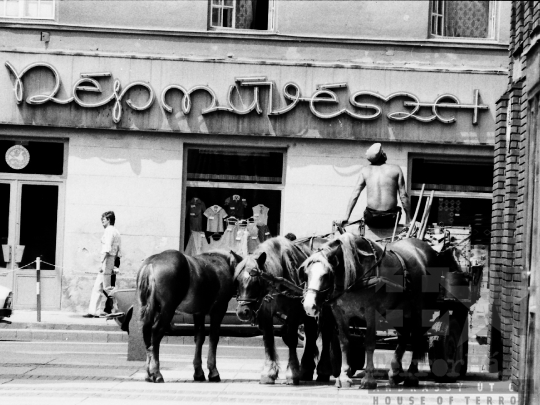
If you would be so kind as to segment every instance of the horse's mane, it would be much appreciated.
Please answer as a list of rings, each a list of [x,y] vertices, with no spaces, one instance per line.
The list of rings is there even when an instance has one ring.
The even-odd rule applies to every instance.
[[[356,279],[356,270],[360,265],[360,260],[359,256],[356,242],[357,240],[356,236],[351,233],[346,232],[339,237],[341,244],[343,256],[344,274],[344,287],[345,289],[355,283]]]
[[[319,251],[312,255],[302,263],[302,267],[306,268],[313,264],[318,262],[324,264],[322,265],[334,272],[333,265],[330,263],[326,253],[330,251],[339,244],[342,250],[344,271],[343,288],[347,288],[356,282],[356,270],[360,265],[360,258],[358,254],[355,235],[349,233],[345,233],[337,238],[322,245]]]
[[[253,260],[258,257],[262,252],[266,253],[265,270],[274,276],[287,278],[299,286],[300,283],[297,271],[298,266],[309,256],[309,252],[304,247],[296,246],[289,240],[283,237],[279,236],[267,240],[261,244],[249,257]],[[244,269],[247,257],[237,269],[235,273],[235,278]]]

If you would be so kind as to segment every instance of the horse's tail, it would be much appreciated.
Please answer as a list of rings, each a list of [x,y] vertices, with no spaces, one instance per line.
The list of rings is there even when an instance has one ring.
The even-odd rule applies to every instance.
[[[344,268],[344,288],[346,288],[353,284],[356,280],[356,269],[357,269],[359,260],[355,236],[350,233],[345,233],[340,236],[340,240],[343,254]]]
[[[155,281],[153,265],[150,263],[143,266],[139,272],[137,278],[137,285],[138,297],[140,305],[140,319],[145,324],[150,321],[154,313],[155,291]]]

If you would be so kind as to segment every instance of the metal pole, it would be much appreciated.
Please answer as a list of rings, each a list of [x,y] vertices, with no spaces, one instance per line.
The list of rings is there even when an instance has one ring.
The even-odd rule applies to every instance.
[[[419,198],[417,206],[412,220],[409,226],[409,230],[407,231],[406,238],[409,238],[412,234],[414,226],[415,228],[416,220],[418,215],[424,192],[425,184],[423,184],[422,187]]]
[[[37,322],[41,322],[41,304],[40,283],[40,257],[36,257],[36,286],[37,306]]]
[[[432,190],[427,200],[424,215],[425,213],[425,220],[422,225],[419,232],[418,239],[423,240],[426,233],[428,224],[429,216],[434,196],[434,190]]]

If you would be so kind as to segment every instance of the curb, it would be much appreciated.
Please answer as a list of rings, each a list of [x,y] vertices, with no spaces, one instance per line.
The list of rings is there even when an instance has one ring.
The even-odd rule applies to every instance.
[[[54,330],[71,331],[75,330],[80,331],[102,331],[119,332],[120,330],[119,326],[113,321],[109,321],[109,324],[70,324],[60,323],[18,322],[14,322],[10,324],[0,324],[0,334],[2,331],[15,329],[20,330],[30,329],[33,330]]]
[[[128,343],[129,335],[115,327],[116,331],[90,329],[92,330],[70,329],[57,329],[48,327],[35,329],[31,328],[18,328],[0,328],[0,341],[18,341],[22,342],[37,341],[72,342],[114,343]],[[263,347],[263,341],[262,337],[220,337],[219,345],[259,347]],[[195,339],[191,336],[164,336],[161,344],[193,345]],[[276,339],[276,347],[286,347],[284,343],[280,339]]]

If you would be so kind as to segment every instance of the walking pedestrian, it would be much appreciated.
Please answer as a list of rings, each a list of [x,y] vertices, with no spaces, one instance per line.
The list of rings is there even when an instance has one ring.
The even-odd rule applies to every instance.
[[[121,235],[115,227],[115,215],[113,211],[108,211],[102,214],[101,221],[104,228],[104,233],[101,239],[101,263],[99,272],[97,276],[92,290],[88,313],[82,317],[89,318],[93,318],[100,317],[102,314],[100,309],[103,298],[105,299],[104,292],[108,293],[112,289],[111,284],[111,277],[113,273],[116,258],[121,256]]]

